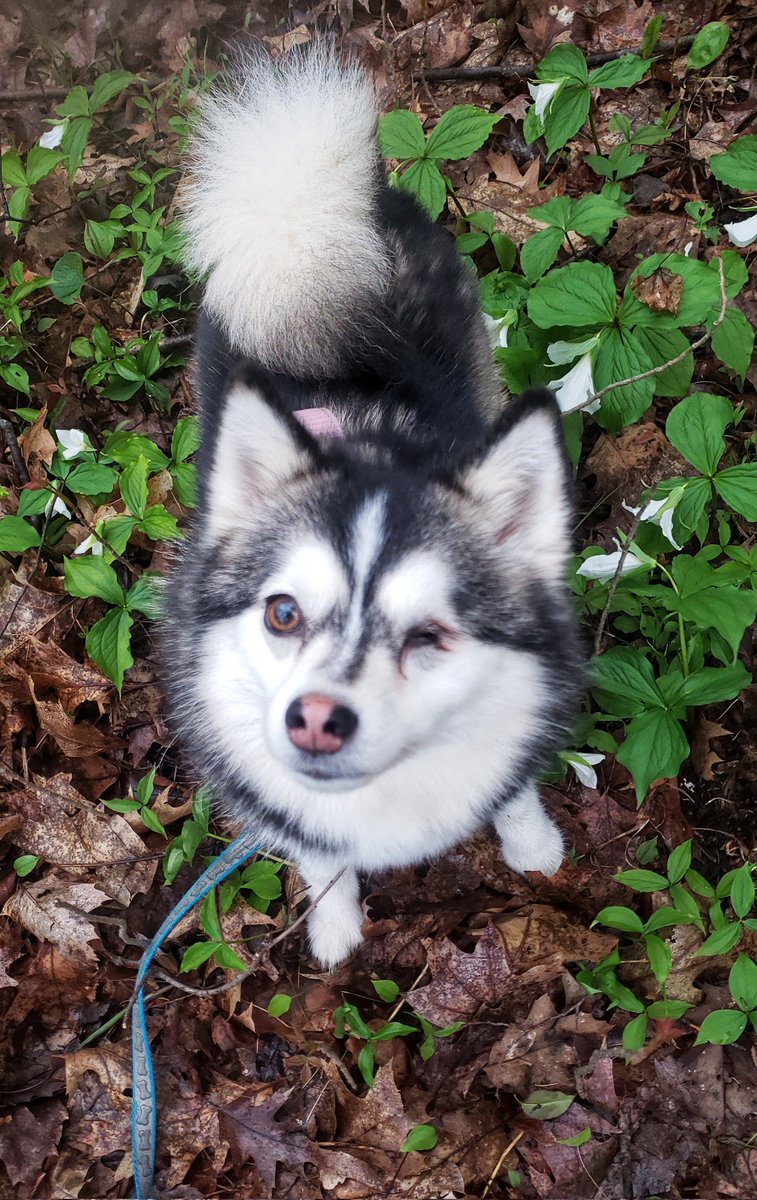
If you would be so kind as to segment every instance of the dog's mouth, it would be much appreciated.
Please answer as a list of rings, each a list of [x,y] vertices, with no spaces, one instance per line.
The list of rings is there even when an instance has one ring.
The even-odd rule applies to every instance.
[[[295,769],[295,774],[301,779],[315,786],[317,790],[332,791],[340,791],[353,790],[365,784],[369,780],[369,776],[363,773],[351,773],[331,771],[321,766],[302,764]]]

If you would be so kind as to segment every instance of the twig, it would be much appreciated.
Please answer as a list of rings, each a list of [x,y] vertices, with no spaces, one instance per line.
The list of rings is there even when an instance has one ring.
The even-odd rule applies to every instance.
[[[493,1184],[507,1157],[517,1145],[525,1134],[525,1130],[521,1130],[512,1140],[502,1153],[488,1181],[482,1194],[482,1200],[486,1200]]]
[[[581,404],[576,406],[572,411],[579,411],[601,399],[610,392],[615,390],[660,374],[681,362],[690,354],[702,347],[712,336],[725,319],[728,301],[724,268],[721,256],[717,253],[716,258],[718,265],[721,296],[721,308],[717,318],[710,329],[678,355],[662,364],[628,378],[611,383],[589,397]]]
[[[425,81],[444,80],[499,80],[511,78],[533,78],[536,71],[536,64],[532,62],[525,64],[509,64],[505,63],[495,66],[430,68],[416,73],[414,77]],[[659,42],[655,50],[655,56],[671,53],[690,48],[693,44],[694,36],[688,36],[674,41]],[[616,60],[631,52],[630,50],[608,51],[587,56],[587,65],[590,69]]]
[[[68,94],[71,88],[59,87],[41,88],[0,90],[0,104],[6,103],[10,104],[29,101],[51,99],[64,99]]]
[[[602,611],[594,642],[594,656],[600,655],[603,636],[611,604],[618,586],[628,554],[639,527],[644,506],[640,504],[639,510],[635,515],[628,534],[627,539],[621,550],[620,557],[608,591],[606,602]]]
[[[30,476],[14,431],[11,422],[5,418],[0,418],[0,432],[10,453],[11,459],[20,484],[24,485],[29,482]]]
[[[272,939],[254,953],[252,965],[246,970],[221,984],[211,988],[195,988],[160,970],[155,970],[153,974],[183,991],[193,995],[210,996],[222,993],[232,989],[257,971],[263,953],[269,953],[278,944],[290,936],[292,932],[306,920],[327,893],[338,881],[347,869],[343,867],[309,905],[305,909],[300,916]]]

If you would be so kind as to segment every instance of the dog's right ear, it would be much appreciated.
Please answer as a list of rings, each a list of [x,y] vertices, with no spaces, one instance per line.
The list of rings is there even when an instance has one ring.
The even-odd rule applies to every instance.
[[[318,444],[286,410],[274,387],[267,386],[265,378],[257,373],[231,383],[225,400],[207,483],[205,530],[212,541],[238,529],[257,505],[273,496],[283,483],[294,476],[312,469],[320,457]]]

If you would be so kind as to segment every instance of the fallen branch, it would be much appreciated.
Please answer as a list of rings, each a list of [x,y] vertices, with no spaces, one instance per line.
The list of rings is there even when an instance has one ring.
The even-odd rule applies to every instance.
[[[496,66],[467,67],[463,66],[455,67],[429,68],[414,74],[413,78],[425,81],[456,80],[471,81],[500,80],[514,78],[535,78],[537,63],[530,62],[525,64],[511,64],[503,63]],[[659,42],[655,50],[655,56],[661,54],[673,54],[691,47],[694,40],[693,36],[687,36],[674,41]],[[616,60],[634,51],[627,50],[609,51],[586,56],[587,66],[591,69]]]
[[[0,90],[0,104],[9,104],[40,100],[52,100],[63,99],[69,94],[70,88],[59,87],[41,88]]]

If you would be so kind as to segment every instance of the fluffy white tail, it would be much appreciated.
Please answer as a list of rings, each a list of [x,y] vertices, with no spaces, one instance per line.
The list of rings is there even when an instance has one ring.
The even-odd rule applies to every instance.
[[[334,52],[320,44],[277,64],[261,53],[248,59],[231,92],[217,92],[204,101],[189,157],[191,174],[185,206],[186,262],[206,278],[205,307],[224,329],[233,347],[273,368],[283,368],[301,374],[324,374],[338,366],[351,333],[384,294],[390,278],[389,252],[377,229],[375,207],[382,174],[376,135],[377,110],[371,83],[357,65],[340,63]]]

